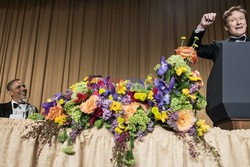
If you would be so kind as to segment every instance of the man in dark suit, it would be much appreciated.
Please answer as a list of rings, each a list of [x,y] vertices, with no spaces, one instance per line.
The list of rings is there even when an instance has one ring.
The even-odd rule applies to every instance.
[[[6,103],[0,103],[0,117],[24,119],[28,117],[28,115],[38,112],[37,108],[26,102],[27,96],[27,90],[25,84],[19,79],[13,79],[15,80],[11,80],[7,85],[7,93],[10,95],[12,100],[10,102]]]
[[[246,10],[244,9],[240,6],[233,6],[228,10],[224,12],[223,18],[223,22],[225,30],[229,33],[229,38],[224,41],[233,42],[243,42],[250,41],[246,36],[247,25],[246,18]],[[204,14],[199,25],[198,25],[196,29],[192,34],[188,42],[187,46],[192,46],[194,42],[199,46],[196,48],[198,56],[206,59],[210,59],[214,62],[215,62],[219,53],[219,43],[221,42],[215,41],[209,44],[201,44],[201,42],[207,27],[213,23],[215,19],[216,15],[216,13],[206,13],[208,14]],[[199,39],[198,41],[195,41],[195,36],[196,37],[200,38]]]

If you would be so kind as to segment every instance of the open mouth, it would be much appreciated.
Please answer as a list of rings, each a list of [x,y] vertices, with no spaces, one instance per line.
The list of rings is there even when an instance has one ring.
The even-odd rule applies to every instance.
[[[20,93],[22,96],[26,96],[27,95],[25,91],[20,91]]]
[[[238,30],[244,28],[242,26],[241,27],[237,27],[234,29]]]

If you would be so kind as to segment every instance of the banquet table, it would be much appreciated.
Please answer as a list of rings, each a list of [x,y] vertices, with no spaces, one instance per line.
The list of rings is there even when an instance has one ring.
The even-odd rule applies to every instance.
[[[38,144],[38,139],[21,140],[21,136],[28,130],[25,127],[34,121],[28,120],[24,120],[0,118],[0,167],[35,167],[33,166],[44,167],[63,166],[90,167],[106,167],[113,166],[111,161],[112,155],[112,148],[114,145],[114,139],[112,134],[107,129],[103,128],[99,129],[95,128],[83,131],[74,144],[75,154],[73,155],[67,155],[61,151],[63,144],[59,143],[55,140],[53,140],[52,146],[45,145],[38,157],[38,151],[42,146]],[[134,166],[143,167],[164,167],[168,166],[175,167],[195,167],[207,167],[218,166],[213,156],[205,151],[202,146],[197,146],[197,150],[201,153],[197,160],[191,158],[188,151],[188,147],[187,143],[177,137],[174,132],[168,131],[158,126],[156,126],[153,132],[144,137],[142,141],[136,141],[135,144],[134,153],[136,162]],[[230,131],[217,128],[211,128],[209,132],[205,136],[205,140],[213,146],[214,146],[221,156],[222,165],[226,167],[238,167],[236,166],[246,167],[250,167],[250,129],[246,130],[234,130]]]

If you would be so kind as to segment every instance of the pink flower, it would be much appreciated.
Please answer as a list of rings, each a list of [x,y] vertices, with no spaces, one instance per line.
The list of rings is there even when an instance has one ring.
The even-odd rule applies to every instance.
[[[54,107],[51,107],[45,119],[48,120],[53,120],[57,117],[62,116],[66,116],[66,115],[63,110],[62,106],[60,104],[56,104],[58,105]]]
[[[132,102],[131,104],[125,105],[122,107],[124,111],[125,115],[125,123],[128,123],[129,116],[130,117],[134,115],[134,113],[136,113],[138,107],[141,105],[145,112],[147,109],[146,105],[136,102]]]
[[[193,112],[190,110],[181,110],[183,111],[179,111],[178,114],[178,119],[176,125],[177,123],[177,127],[179,131],[185,131],[191,128],[194,124],[196,120],[196,119]]]
[[[194,48],[185,46],[180,46],[182,47],[179,47],[175,50],[177,55],[179,55],[184,59],[188,59],[193,65],[197,63],[198,60],[196,50]]]
[[[80,110],[84,113],[89,114],[93,113],[96,108],[97,108],[97,104],[96,103],[99,98],[97,95],[91,95],[93,96],[89,96],[91,97],[80,105]]]

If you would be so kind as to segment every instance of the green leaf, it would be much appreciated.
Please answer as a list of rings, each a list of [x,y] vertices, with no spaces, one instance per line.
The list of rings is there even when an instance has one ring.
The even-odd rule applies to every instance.
[[[40,113],[35,113],[30,115],[29,114],[28,119],[35,120],[44,120],[45,117],[44,116],[39,114]]]
[[[67,140],[68,136],[66,130],[65,129],[59,133],[58,136],[58,140],[57,138],[58,142],[63,143]]]
[[[185,82],[183,83],[182,83],[180,87],[179,86],[178,90],[181,90],[185,88],[189,88],[190,87],[190,83]]]
[[[95,121],[94,126],[98,128],[98,129],[102,127],[104,121],[102,120],[104,119],[99,119]]]
[[[126,154],[125,163],[128,165],[133,165],[135,162],[134,156],[132,150],[127,150]]]
[[[167,72],[165,74],[165,82],[168,83],[170,82],[171,74],[171,70],[167,70]]]
[[[63,147],[62,150],[65,154],[71,155],[75,154],[75,152],[73,146],[66,146],[68,147]]]
[[[104,124],[105,128],[110,129],[112,127],[111,124],[107,123],[108,122],[104,122]]]

